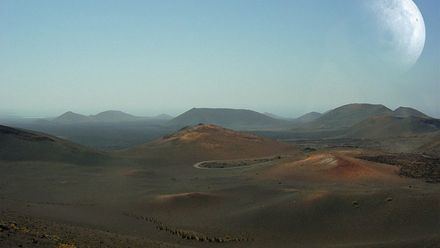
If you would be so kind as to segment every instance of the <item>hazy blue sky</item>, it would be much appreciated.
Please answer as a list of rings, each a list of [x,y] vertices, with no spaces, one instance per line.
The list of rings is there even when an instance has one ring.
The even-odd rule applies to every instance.
[[[256,1],[252,0],[198,1],[184,0],[130,1],[56,0],[50,1],[0,0],[0,111],[25,115],[56,115],[69,110],[89,114],[109,109],[117,109],[140,115],[149,115],[163,113],[177,114],[192,107],[217,107],[248,108],[263,112],[267,111],[287,116],[295,116],[312,110],[323,111],[346,103],[359,102],[383,103],[391,109],[401,105],[415,107],[440,118],[440,0],[421,0],[415,1],[422,13],[426,26],[426,42],[424,51],[415,66],[406,71],[396,70],[393,65],[374,58],[368,48],[369,38],[364,33],[366,19],[359,13],[359,6],[372,0],[324,0]]]

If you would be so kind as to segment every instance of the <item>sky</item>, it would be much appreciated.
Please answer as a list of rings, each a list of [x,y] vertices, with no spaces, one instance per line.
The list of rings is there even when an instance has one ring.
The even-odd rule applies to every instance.
[[[203,0],[119,1],[78,0],[74,1],[58,0],[48,1],[0,0],[0,113],[28,116],[55,116],[69,110],[85,114],[92,114],[111,109],[125,111],[137,115],[178,114],[193,107],[210,107],[243,108],[293,117],[312,111],[322,112],[344,104],[356,102],[380,103],[392,108],[403,106],[414,107],[436,117],[440,117],[440,0],[414,0],[422,14],[426,27],[426,40],[422,54],[416,63],[408,68],[400,68],[392,61],[385,60],[381,54],[388,54],[391,44],[386,47],[373,46],[379,36],[374,31],[378,21],[362,11],[375,0],[320,0],[272,1],[237,0],[207,1]]]

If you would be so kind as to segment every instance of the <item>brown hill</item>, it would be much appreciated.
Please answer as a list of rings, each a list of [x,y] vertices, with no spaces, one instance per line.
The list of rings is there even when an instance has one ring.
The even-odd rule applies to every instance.
[[[248,133],[238,132],[213,125],[198,125],[191,127],[185,128],[175,133],[154,141],[134,148],[121,151],[121,153],[130,156],[145,158],[167,159],[191,161],[196,162],[204,160],[229,159],[233,159],[262,157],[274,155],[296,153],[297,149],[293,146],[270,139],[261,137]]]
[[[353,138],[371,138],[375,139],[395,137],[401,137],[433,132],[440,130],[440,120],[436,119],[428,118],[422,118],[413,116],[407,117],[381,116],[376,116],[367,119],[355,125],[349,129],[346,135]]]
[[[379,165],[371,162],[358,159],[346,155],[342,153],[323,153],[319,154],[314,154],[303,160],[285,163],[280,164],[267,170],[261,177],[268,178],[283,179],[301,181],[314,181],[318,182],[331,181],[345,182],[362,181],[399,181],[398,168],[390,165]]]
[[[23,130],[0,125],[0,160],[13,161],[55,161],[86,164],[98,162],[106,157],[98,152],[76,144],[51,136],[44,134]]]

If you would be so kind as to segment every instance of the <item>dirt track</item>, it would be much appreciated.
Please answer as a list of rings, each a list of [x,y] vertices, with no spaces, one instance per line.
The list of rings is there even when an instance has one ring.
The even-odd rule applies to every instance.
[[[194,168],[201,169],[231,169],[248,168],[264,166],[270,165],[274,163],[274,162],[278,162],[284,159],[288,158],[288,156],[270,156],[272,157],[260,158],[247,159],[225,160],[216,160],[202,161],[197,163],[193,165]]]

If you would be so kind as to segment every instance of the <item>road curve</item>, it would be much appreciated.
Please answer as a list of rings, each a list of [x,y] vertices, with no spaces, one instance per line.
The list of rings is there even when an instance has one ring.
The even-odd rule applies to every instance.
[[[266,165],[275,162],[273,161],[278,161],[283,159],[287,157],[288,156],[279,156],[281,158],[275,159],[273,158],[278,156],[272,156],[270,157],[266,157],[272,160],[267,161],[255,162],[257,163],[247,165],[239,166],[234,166],[222,168],[214,168],[204,167],[203,164],[208,163],[209,163],[230,162],[244,160],[254,160],[252,159],[246,159],[226,160],[213,160],[201,161],[194,164],[193,167],[197,169],[215,170],[224,169],[222,170],[227,169],[225,170],[231,169],[248,168]],[[260,159],[266,159],[264,158],[257,158]]]

